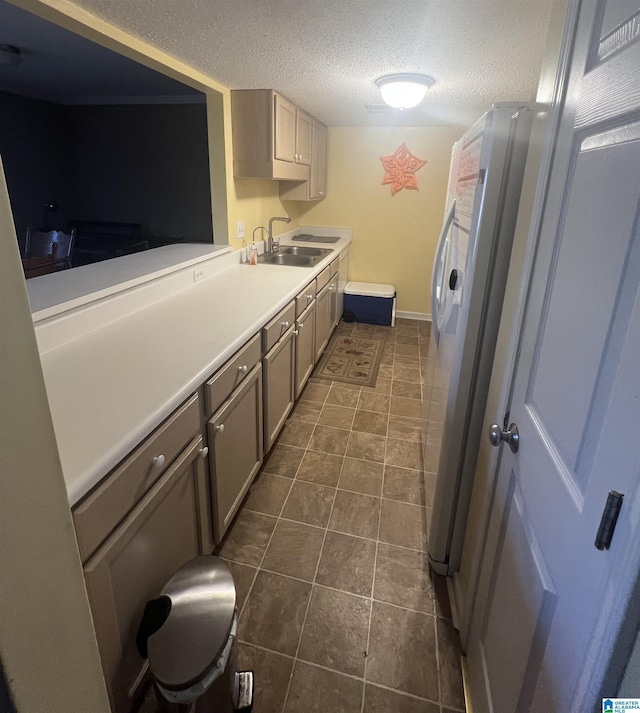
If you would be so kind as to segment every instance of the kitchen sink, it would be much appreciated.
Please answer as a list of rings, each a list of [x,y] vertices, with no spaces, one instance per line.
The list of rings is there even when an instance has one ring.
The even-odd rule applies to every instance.
[[[321,243],[336,243],[340,238],[336,236],[317,236],[309,234],[300,234],[292,238],[293,241],[299,241]]]
[[[280,254],[296,255],[313,256],[311,257],[320,256],[324,256],[333,251],[329,249],[325,249],[303,246],[282,246],[279,251]]]
[[[293,246],[287,246],[282,248],[273,255],[267,256],[263,254],[258,258],[258,262],[263,264],[284,265],[302,267],[313,267],[325,257],[333,251],[329,249],[325,249]]]

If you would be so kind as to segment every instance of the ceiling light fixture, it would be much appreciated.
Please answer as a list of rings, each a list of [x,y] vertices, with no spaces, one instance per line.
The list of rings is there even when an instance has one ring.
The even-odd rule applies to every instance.
[[[21,52],[19,48],[15,46],[7,44],[0,44],[0,65],[18,65],[21,61]]]
[[[386,75],[377,79],[376,84],[380,90],[384,102],[393,108],[404,109],[413,108],[422,102],[428,89],[434,84],[435,80],[427,75],[411,73],[399,73],[395,74]]]

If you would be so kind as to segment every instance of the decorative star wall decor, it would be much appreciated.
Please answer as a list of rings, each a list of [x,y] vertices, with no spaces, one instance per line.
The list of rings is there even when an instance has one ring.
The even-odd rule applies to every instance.
[[[396,151],[393,155],[380,157],[384,167],[385,173],[382,184],[391,184],[392,196],[404,188],[418,190],[417,180],[415,175],[417,171],[425,165],[428,161],[419,159],[410,152],[404,142]]]

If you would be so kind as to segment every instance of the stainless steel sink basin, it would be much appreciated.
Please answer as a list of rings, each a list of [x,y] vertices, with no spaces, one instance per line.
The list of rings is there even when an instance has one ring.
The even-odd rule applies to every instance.
[[[324,256],[333,251],[326,249],[303,246],[282,246],[279,251],[280,254],[312,256]]]
[[[313,267],[327,255],[333,251],[329,249],[325,249],[293,246],[287,246],[282,248],[276,253],[270,256],[262,255],[258,258],[258,263],[277,265],[284,265],[302,267]]]

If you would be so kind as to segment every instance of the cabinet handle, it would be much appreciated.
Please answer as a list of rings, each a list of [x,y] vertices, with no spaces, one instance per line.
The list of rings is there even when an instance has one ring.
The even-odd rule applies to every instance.
[[[165,462],[165,456],[161,454],[153,458],[152,463],[152,465],[156,468],[161,468],[164,466]]]
[[[285,329],[289,327],[290,323],[287,321],[285,321],[281,323],[281,326],[285,328]]]
[[[324,195],[324,191],[319,191],[319,195]]]
[[[304,327],[304,323],[300,322],[299,324],[298,322],[298,329],[302,329]]]
[[[335,286],[336,285],[331,284],[330,286],[329,284],[329,291],[333,291]]]
[[[296,335],[300,334],[299,333],[299,331],[297,330],[293,330],[293,334]]]
[[[313,300],[313,295],[311,294],[307,294],[306,297],[307,297],[307,301],[310,302]]]
[[[224,424],[220,424],[215,427],[216,432],[221,433],[223,433],[225,428]]]
[[[206,446],[200,449],[199,450],[199,454],[202,458],[206,458],[207,457],[209,450]]]
[[[248,366],[246,365],[242,365],[238,367],[238,371],[242,374],[244,375],[247,374],[248,370]]]

